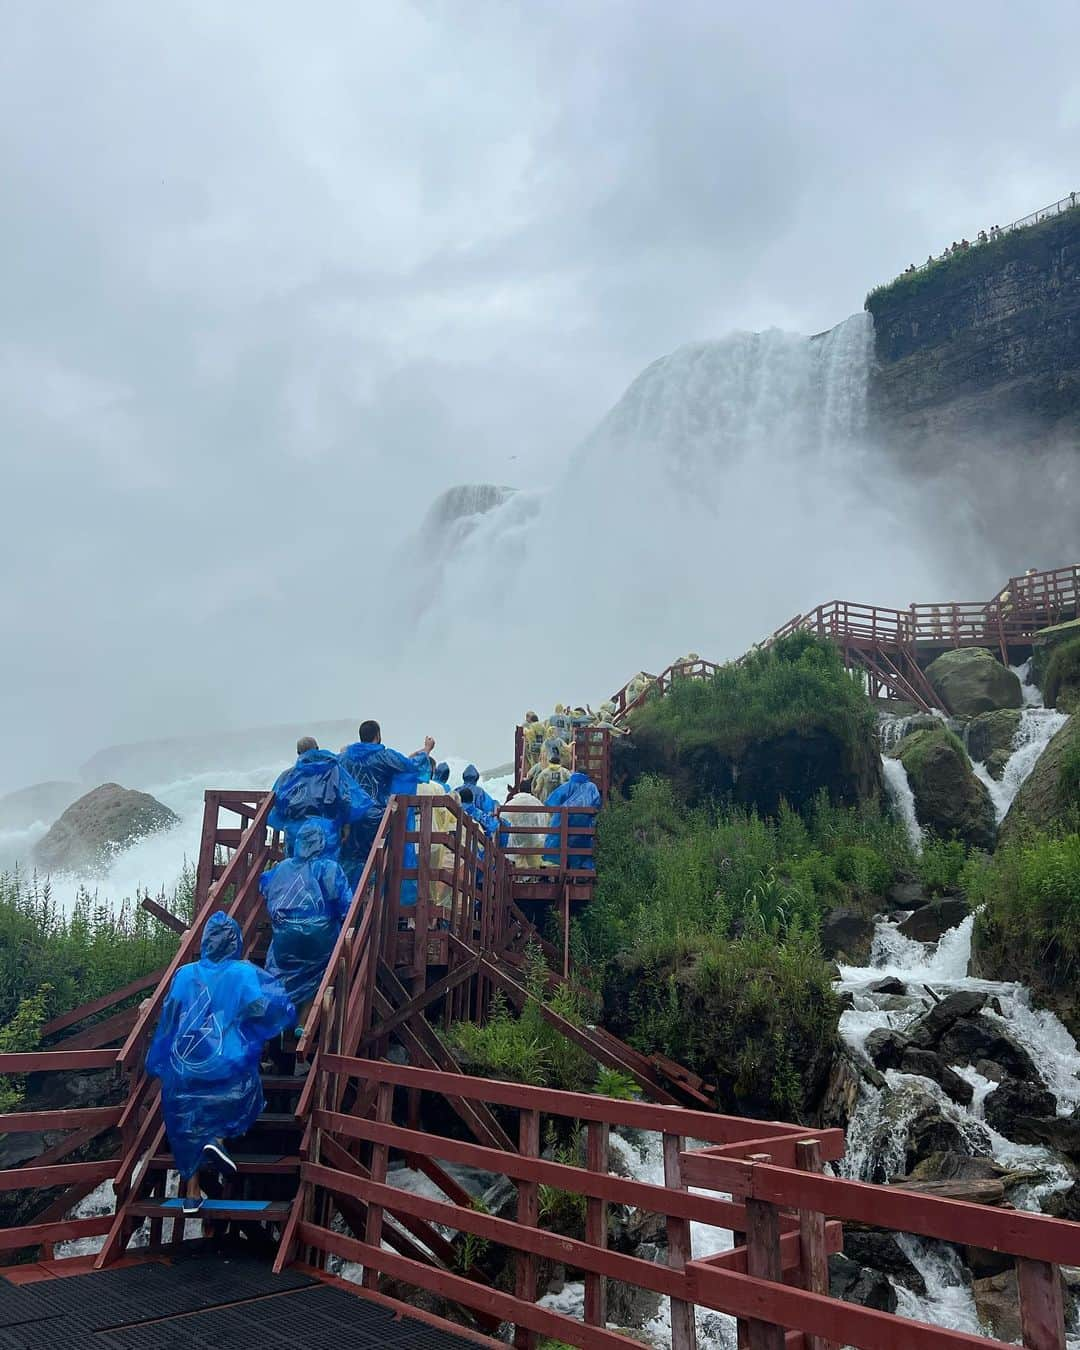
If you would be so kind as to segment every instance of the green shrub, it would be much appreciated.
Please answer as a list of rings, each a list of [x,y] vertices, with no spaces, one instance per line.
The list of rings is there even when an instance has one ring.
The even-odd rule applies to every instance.
[[[967,851],[963,843],[957,840],[943,840],[930,836],[925,839],[921,856],[917,862],[917,874],[925,887],[933,896],[953,892],[960,888],[967,858]]]
[[[50,1018],[129,983],[141,975],[167,963],[177,949],[178,937],[150,916],[137,901],[126,900],[115,906],[100,902],[96,895],[82,889],[70,914],[62,913],[48,884],[16,874],[0,874],[0,1022],[13,1018],[22,999],[33,997],[42,986],[49,986],[47,1013]],[[162,896],[162,902],[188,918],[194,879],[189,870],[171,901]]]
[[[51,986],[44,984],[32,995],[21,1000],[12,1018],[0,1028],[0,1054],[15,1053],[27,1053],[36,1049],[40,1040],[40,1030],[48,1016],[49,997],[52,992]],[[12,1077],[0,1077],[0,1112],[14,1111],[22,1101],[26,1077],[20,1075]]]
[[[1047,707],[1056,705],[1059,695],[1064,688],[1080,689],[1080,638],[1076,638],[1061,644],[1054,648],[1050,656],[1043,681],[1043,693]]]
[[[791,732],[825,728],[851,747],[875,734],[875,713],[858,677],[845,670],[836,646],[807,632],[796,632],[767,648],[749,653],[740,663],[724,665],[708,680],[677,679],[666,697],[650,699],[632,717],[634,730],[659,734],[680,753],[707,746],[726,756],[737,759],[750,743]]]
[[[1080,960],[1080,832],[1034,834],[1004,842],[991,858],[977,857],[964,868],[963,885],[973,907],[982,907],[976,919],[980,941],[999,946],[1012,962],[1075,971]]]

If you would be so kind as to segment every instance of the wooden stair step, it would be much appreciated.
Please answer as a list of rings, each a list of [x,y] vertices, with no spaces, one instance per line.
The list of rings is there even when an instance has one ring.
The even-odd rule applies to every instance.
[[[300,1160],[296,1155],[267,1155],[236,1153],[230,1153],[240,1175],[287,1175],[299,1170]],[[151,1159],[150,1166],[153,1170],[175,1169],[175,1161],[171,1154],[159,1154]]]
[[[279,1222],[287,1217],[291,1207],[290,1202],[280,1201],[205,1199],[197,1215],[190,1215],[185,1217],[196,1218],[205,1215],[221,1219],[229,1219]],[[126,1210],[133,1217],[152,1218],[175,1218],[182,1215],[182,1199],[172,1198],[163,1201],[139,1200],[132,1202]]]

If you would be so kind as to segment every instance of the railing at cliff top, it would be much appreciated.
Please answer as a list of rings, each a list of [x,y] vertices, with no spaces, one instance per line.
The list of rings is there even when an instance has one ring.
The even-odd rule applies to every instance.
[[[708,679],[721,669],[719,664],[699,658],[691,661],[675,662],[656,676],[646,675],[647,684],[631,697],[630,688],[637,676],[615,694],[610,701],[616,706],[613,720],[617,725],[632,711],[642,705],[653,694],[665,695],[679,679]]]
[[[990,231],[981,231],[985,237],[967,241],[966,248],[961,244],[945,250],[942,254],[929,257],[925,262],[911,266],[897,276],[896,280],[916,274],[954,257],[959,253],[966,253],[993,243],[1007,234],[1042,223],[1074,209],[1080,204],[1080,193],[1072,192],[1065,197],[1047,206],[1014,221],[1004,227],[994,226]]]

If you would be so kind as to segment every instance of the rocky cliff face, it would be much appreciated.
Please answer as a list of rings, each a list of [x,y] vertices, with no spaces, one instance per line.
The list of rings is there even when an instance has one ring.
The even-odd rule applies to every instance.
[[[1080,444],[1080,207],[1034,227],[1018,230],[872,293],[866,304],[874,319],[876,368],[871,380],[871,417],[891,438],[911,447],[944,448],[949,443],[997,441],[1003,433],[1036,448]]]

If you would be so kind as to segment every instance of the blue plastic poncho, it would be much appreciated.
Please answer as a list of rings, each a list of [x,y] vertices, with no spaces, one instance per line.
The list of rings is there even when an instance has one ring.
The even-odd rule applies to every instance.
[[[279,982],[241,957],[242,937],[236,921],[220,911],[210,916],[203,933],[200,959],[179,969],[174,976],[147,1057],[146,1072],[161,1079],[162,1108],[167,1133],[180,1176],[186,1180],[196,1172],[205,1146],[214,1140],[242,1137],[250,1128],[265,1106],[259,1067],[264,1042],[295,1022],[295,1009]]]
[[[355,781],[383,808],[394,793],[412,794],[421,768],[419,759],[428,757],[421,752],[411,759],[381,743],[355,742],[345,747],[340,754],[341,761]]]
[[[259,884],[274,931],[266,962],[266,973],[279,980],[297,1010],[311,1001],[320,983],[353,896],[344,869],[331,857],[323,856],[325,843],[320,821],[305,822],[298,834],[295,856],[262,874]]]
[[[598,788],[584,773],[574,772],[566,782],[552,792],[545,803],[549,807],[558,806],[596,808],[601,807],[601,798]],[[559,863],[561,812],[555,810],[551,815],[552,832],[545,839],[545,862]],[[568,829],[595,827],[596,816],[570,810],[568,818]],[[591,853],[568,854],[567,866],[572,869],[593,869],[595,864]],[[592,848],[594,836],[568,834],[567,848]]]
[[[436,767],[433,777],[433,781],[444,786],[448,794],[450,790],[449,786],[450,770],[448,763],[444,762],[439,762]]]
[[[338,756],[327,750],[315,749],[301,753],[293,767],[282,773],[274,783],[274,803],[268,819],[270,827],[284,831],[287,852],[291,857],[299,828],[305,820],[318,817],[329,821],[336,830],[338,843],[344,826],[363,819],[369,814],[372,804],[369,796],[353,778]]]
[[[460,791],[461,787],[467,787],[472,790],[474,803],[486,814],[493,815],[497,808],[497,801],[479,785],[479,772],[475,766],[471,764],[464,770],[462,783],[457,790]]]

